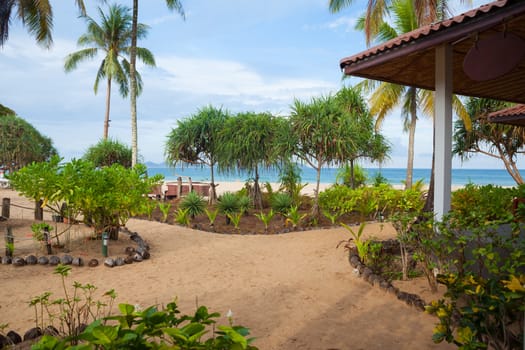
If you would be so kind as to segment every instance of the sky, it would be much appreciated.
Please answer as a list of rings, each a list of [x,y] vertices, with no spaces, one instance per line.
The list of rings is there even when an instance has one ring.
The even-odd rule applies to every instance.
[[[157,68],[138,66],[144,82],[144,90],[138,99],[138,147],[142,160],[159,163],[163,162],[166,137],[178,121],[194,114],[201,108],[210,105],[224,108],[233,113],[249,111],[288,115],[295,98],[303,101],[337,92],[343,83],[338,61],[366,49],[363,33],[354,30],[356,19],[364,12],[365,2],[361,0],[337,14],[329,13],[327,0],[223,0],[182,0],[186,15],[185,19],[167,9],[164,0],[141,0],[139,10],[139,21],[150,26],[147,38],[139,41],[139,45],[153,51]],[[43,134],[51,138],[60,155],[66,160],[82,157],[87,148],[97,143],[102,137],[105,105],[105,84],[100,85],[98,94],[94,95],[93,86],[101,56],[82,63],[74,72],[65,73],[63,67],[65,56],[82,48],[76,45],[78,37],[87,31],[85,21],[81,18],[73,0],[52,1],[54,15],[53,45],[50,50],[39,47],[18,20],[12,20],[9,39],[0,52],[0,103],[14,110]],[[402,120],[398,109],[386,118],[382,131],[392,146],[391,159],[381,165],[388,168],[406,168],[408,135],[402,131]],[[131,138],[130,103],[113,89],[112,95],[109,136],[129,145]],[[417,125],[415,147],[415,168],[430,168],[432,151],[432,125],[430,119],[421,116]],[[454,159],[453,168],[484,168],[503,169],[502,162],[485,157],[476,157],[466,162]],[[101,2],[87,0],[89,15],[98,21],[97,5],[106,8]],[[460,8],[459,1],[451,1],[456,15],[483,2],[477,1],[467,7]],[[118,3],[131,7],[133,3],[129,0]],[[354,78],[345,84],[359,82]]]

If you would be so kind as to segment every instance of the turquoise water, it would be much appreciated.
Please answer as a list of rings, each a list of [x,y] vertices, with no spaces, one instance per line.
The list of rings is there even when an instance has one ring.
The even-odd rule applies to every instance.
[[[500,186],[516,186],[515,182],[505,170],[495,169],[452,169],[452,185],[460,186],[472,183],[479,185],[483,185],[492,184]],[[161,168],[149,167],[148,172],[150,175],[161,174],[169,181],[175,180],[179,176],[183,176],[191,177],[193,181],[210,182],[210,171],[209,167],[193,167]],[[406,174],[406,169],[398,168],[386,168],[382,169],[374,168],[370,168],[366,170],[370,179],[379,171],[392,185],[400,185],[405,178]],[[248,174],[244,173],[236,174],[222,174],[215,171],[215,180],[219,182],[222,181],[246,181],[250,178]],[[334,183],[338,172],[338,168],[323,168],[321,172],[321,183]],[[316,179],[316,173],[314,169],[303,166],[301,175],[303,183],[315,183]],[[260,176],[261,182],[279,182],[278,177],[278,171],[274,170],[262,170]],[[424,179],[425,184],[429,184],[430,173],[430,169],[414,169],[413,180]]]

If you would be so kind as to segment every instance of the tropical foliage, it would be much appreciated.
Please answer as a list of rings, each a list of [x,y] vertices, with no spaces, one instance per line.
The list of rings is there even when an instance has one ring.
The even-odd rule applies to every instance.
[[[525,153],[525,129],[521,127],[489,122],[487,119],[487,114],[510,106],[507,102],[485,99],[469,98],[467,102],[467,110],[473,122],[471,128],[467,128],[461,120],[455,121],[453,141],[454,139],[453,153],[459,156],[463,160],[468,160],[473,154],[481,154],[501,160],[511,177],[515,180],[517,184],[523,184],[524,180],[520,173],[517,162],[519,156]]]
[[[103,139],[107,139],[108,135],[112,81],[115,81],[118,85],[121,96],[126,97],[129,92],[129,86],[130,64],[127,58],[130,52],[131,30],[132,19],[129,8],[115,4],[110,6],[106,15],[99,6],[100,24],[87,15],[83,16],[87,24],[87,32],[78,39],[78,46],[86,48],[68,55],[65,61],[64,68],[67,73],[76,69],[79,63],[95,58],[100,51],[105,54],[97,72],[94,85],[94,92],[97,93],[100,80],[106,78],[106,104]],[[155,67],[155,61],[153,55],[148,49],[137,47],[136,52],[138,58],[146,65]],[[140,23],[137,28],[138,39],[146,37],[148,27]],[[141,92],[143,83],[140,75],[136,71],[137,87],[137,96]]]
[[[131,149],[119,141],[110,139],[101,139],[96,145],[90,146],[82,158],[92,163],[97,167],[110,166],[116,163],[121,165],[127,168],[131,168]]]
[[[52,143],[51,139],[43,135],[30,124],[20,117],[13,115],[0,116],[0,168],[5,168],[11,173],[33,162],[48,161],[52,156],[58,154]]]
[[[137,41],[140,36],[139,32],[138,14],[139,0],[133,0],[132,15],[131,40],[131,44],[129,53],[130,57],[129,66],[130,90],[131,129],[132,166],[135,166],[138,162],[138,143],[137,120],[137,98],[139,93],[136,63],[138,52]],[[180,0],[166,0],[167,9],[173,10],[180,14],[184,18],[185,16],[182,4]]]
[[[167,163],[172,166],[190,164],[206,165],[210,167],[210,180],[211,191],[209,200],[210,204],[216,203],[215,167],[217,163],[218,151],[219,134],[229,116],[228,112],[210,105],[201,109],[195,114],[188,118],[177,121],[177,127],[172,129],[166,142],[165,153]]]

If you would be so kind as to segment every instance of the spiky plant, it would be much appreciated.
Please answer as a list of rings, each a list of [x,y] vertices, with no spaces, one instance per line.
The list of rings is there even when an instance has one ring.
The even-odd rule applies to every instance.
[[[203,213],[205,209],[206,205],[206,201],[199,195],[195,192],[191,191],[187,196],[185,196],[182,200],[179,206],[180,209],[188,209],[188,215],[193,219],[198,215]]]
[[[291,196],[287,193],[281,192],[277,192],[272,196],[271,201],[271,208],[276,212],[284,216],[288,212],[291,207],[293,203],[293,200]]]
[[[231,192],[226,192],[218,197],[217,207],[220,213],[226,215],[226,223],[228,224],[230,223],[230,219],[227,214],[231,214],[239,212],[239,208],[240,210],[238,196]]]

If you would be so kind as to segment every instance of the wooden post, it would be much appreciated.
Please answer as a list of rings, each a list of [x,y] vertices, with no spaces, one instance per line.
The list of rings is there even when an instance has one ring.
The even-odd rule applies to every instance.
[[[14,244],[14,237],[13,235],[11,226],[8,226],[6,229],[5,240],[5,254],[7,257],[11,257],[13,256]]]
[[[178,177],[177,180],[177,198],[181,198],[182,196],[182,177]]]
[[[44,228],[44,239],[47,251],[47,254],[50,255],[52,254],[51,243],[50,234],[47,228]]]
[[[189,185],[188,193],[191,193],[193,190],[193,186],[191,177],[188,177]]]
[[[7,219],[8,218],[10,217],[10,198],[3,198],[2,201],[2,209],[1,216]]]
[[[44,220],[43,219],[43,201],[41,200],[35,202],[35,206],[34,219],[40,221]]]

